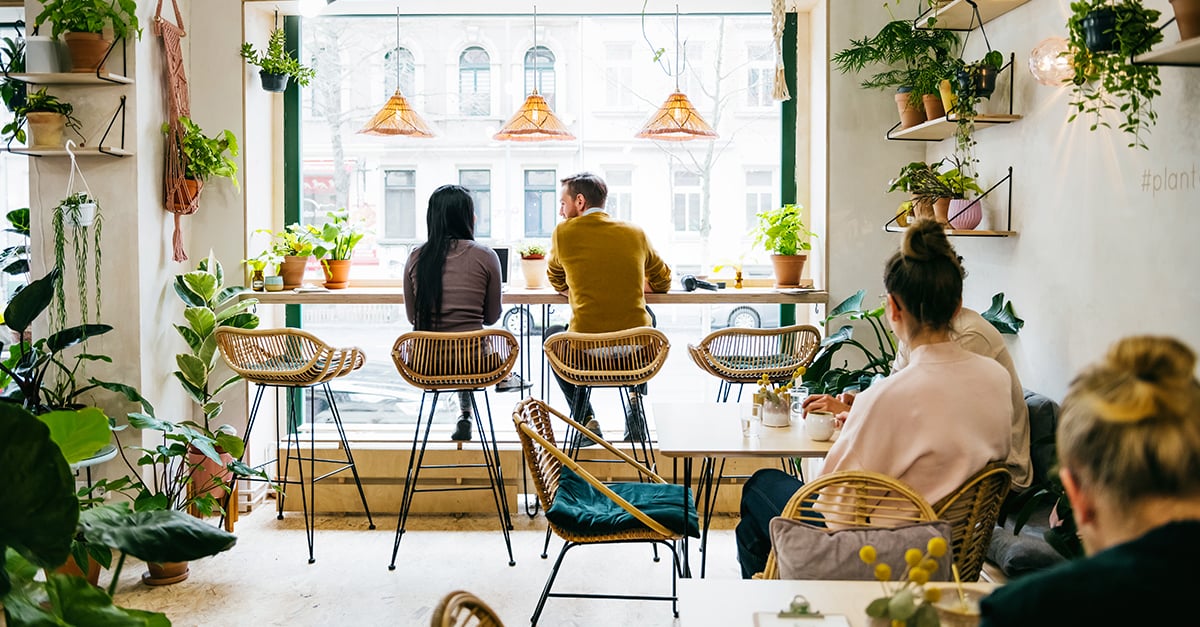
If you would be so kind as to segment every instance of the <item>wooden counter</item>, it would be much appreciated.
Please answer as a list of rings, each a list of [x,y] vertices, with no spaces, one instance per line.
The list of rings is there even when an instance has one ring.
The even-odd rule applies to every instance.
[[[699,290],[692,292],[677,290],[661,294],[646,294],[646,303],[651,304],[796,304],[827,303],[828,292],[816,290],[790,290],[782,291],[770,288],[742,288],[744,289]],[[357,287],[338,290],[319,291],[243,292],[241,299],[255,298],[262,304],[403,304],[403,290],[398,287]],[[550,290],[511,289],[503,292],[502,299],[503,304],[567,304],[567,297]]]

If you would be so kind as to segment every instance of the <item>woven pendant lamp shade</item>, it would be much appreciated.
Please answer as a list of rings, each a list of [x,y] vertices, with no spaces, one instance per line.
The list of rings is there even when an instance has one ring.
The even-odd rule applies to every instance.
[[[574,140],[575,138],[553,112],[544,98],[535,89],[527,98],[522,106],[493,137],[494,140],[505,141],[539,141]]]
[[[685,141],[697,139],[714,139],[719,136],[694,108],[685,94],[676,90],[650,119],[636,136],[638,138],[671,141]]]
[[[410,105],[398,89],[385,104],[357,134],[387,136],[433,137],[434,133],[425,122]]]

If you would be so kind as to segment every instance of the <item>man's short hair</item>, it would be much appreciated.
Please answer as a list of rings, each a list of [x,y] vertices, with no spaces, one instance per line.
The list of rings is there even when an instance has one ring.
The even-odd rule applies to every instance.
[[[587,204],[587,208],[605,208],[608,192],[606,184],[602,178],[589,172],[583,172],[578,174],[561,179],[560,183],[566,186],[569,193],[572,197],[579,194],[583,195]]]

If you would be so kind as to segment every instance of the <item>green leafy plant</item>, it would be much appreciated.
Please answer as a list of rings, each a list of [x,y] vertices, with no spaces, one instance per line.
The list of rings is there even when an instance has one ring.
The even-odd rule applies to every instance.
[[[1107,112],[1116,112],[1119,118],[1118,128],[1131,137],[1128,146],[1148,149],[1143,137],[1155,123],[1158,116],[1152,107],[1152,100],[1161,94],[1158,88],[1161,84],[1157,66],[1131,63],[1134,56],[1147,52],[1164,38],[1155,25],[1161,15],[1159,11],[1146,8],[1139,0],[1082,0],[1071,3],[1071,14],[1067,22],[1069,51],[1074,72],[1070,122],[1082,115],[1090,119],[1090,130],[1111,126],[1105,117]],[[1115,13],[1114,46],[1112,50],[1095,52],[1089,49],[1085,41],[1083,23],[1087,15],[1099,9],[1110,9]]]
[[[803,381],[811,393],[837,394],[854,387],[865,389],[875,382],[890,374],[896,351],[895,339],[883,320],[885,305],[867,311],[862,308],[865,290],[861,290],[835,306],[825,318],[825,325],[828,330],[832,322],[840,318],[850,321],[865,321],[874,335],[877,350],[873,351],[854,337],[855,327],[849,323],[823,338],[819,351],[803,375]],[[861,368],[849,368],[849,361],[843,361],[841,366],[833,366],[835,354],[844,347],[852,347],[858,350],[866,361]]]
[[[522,259],[537,259],[544,258],[547,252],[546,247],[540,244],[530,243],[522,246],[517,250]]]
[[[312,236],[314,243],[312,254],[319,259],[340,260],[349,260],[354,249],[364,236],[366,232],[365,226],[360,221],[351,221],[347,210],[343,208],[339,211],[327,213],[329,220],[320,227],[308,225],[308,229]]]
[[[101,33],[106,25],[111,24],[115,37],[124,38],[132,33],[140,39],[141,33],[136,13],[137,9],[135,0],[46,0],[33,25],[37,28],[47,21],[53,24],[52,35],[56,38],[65,32]]]
[[[24,74],[26,67],[25,41],[22,37],[12,38],[6,37],[0,40],[0,77],[0,100],[6,109],[14,112],[25,105],[27,90],[27,83],[9,77],[10,74]],[[10,134],[6,124],[4,132],[0,136],[0,141],[8,141]]]
[[[860,84],[864,89],[878,89],[911,87],[910,102],[919,107],[922,95],[936,93],[939,80],[948,77],[947,67],[959,42],[958,35],[949,30],[917,28],[911,20],[894,20],[884,25],[876,35],[851,41],[850,46],[833,55],[833,66],[842,73],[859,73],[869,67],[877,66],[881,69]]]
[[[801,207],[794,204],[786,204],[779,208],[761,211],[757,215],[758,221],[753,233],[755,237],[755,245],[761,245],[769,252],[779,255],[796,255],[802,250],[806,251],[812,249],[808,239],[817,235],[807,229],[801,219],[800,213]]]
[[[976,178],[967,174],[955,155],[934,163],[912,162],[902,167],[897,177],[890,181],[888,191],[907,191],[914,195],[917,203],[931,203],[940,198],[964,198],[969,190],[981,195],[984,191],[978,184]],[[941,169],[949,165],[949,169]]]
[[[90,317],[88,286],[89,266],[94,289],[94,299],[96,318],[100,317],[102,302],[101,276],[102,258],[102,221],[99,203],[85,193],[77,192],[69,195],[54,208],[52,219],[54,235],[55,266],[66,273],[67,230],[70,229],[70,241],[75,263],[76,293],[82,322],[87,323]],[[60,280],[55,283],[55,314],[58,327],[66,323],[66,307],[64,282]],[[84,205],[93,205],[94,217],[90,226],[83,224],[81,213]]]
[[[974,133],[976,128],[975,121],[978,114],[979,100],[991,96],[991,90],[985,90],[985,84],[994,89],[996,79],[1004,64],[1004,56],[1000,51],[990,50],[977,62],[966,63],[959,59],[953,63],[956,78],[955,101],[952,112],[956,120],[955,135],[955,154],[966,171],[973,172],[976,161],[974,155]]]
[[[298,224],[292,224],[280,231],[276,232],[269,229],[259,229],[255,233],[264,233],[271,236],[270,251],[279,258],[290,256],[306,257],[312,254],[315,246],[312,231]]]
[[[260,52],[249,42],[243,42],[240,55],[249,63],[259,67],[268,74],[291,76],[297,83],[307,87],[311,79],[315,77],[315,70],[303,65],[286,50],[286,32],[281,29],[273,29],[270,35],[266,49]]]
[[[1002,334],[1018,334],[1025,322],[1015,314],[1011,301],[1005,301],[1003,291],[993,296],[989,309],[981,313],[982,317],[990,323]]]
[[[30,213],[30,208],[21,208],[10,211],[5,215],[10,226],[4,231],[17,234],[23,238],[21,242],[7,247],[0,251],[0,270],[13,277],[22,276],[24,283],[28,283],[30,270],[29,261]]]
[[[231,131],[225,130],[213,137],[207,137],[202,129],[186,116],[181,116],[179,120],[184,132],[180,138],[180,148],[184,156],[185,165],[184,178],[205,181],[214,176],[227,178],[233,182],[235,189],[239,189],[237,178],[237,164],[232,158],[238,156],[238,145],[236,137]],[[169,133],[169,124],[164,124],[162,128],[164,134]]]
[[[27,93],[23,105],[14,110],[14,119],[0,130],[0,134],[13,137],[18,141],[24,143],[27,137],[24,129],[29,113],[53,113],[62,114],[66,119],[66,127],[79,135],[81,128],[81,123],[73,114],[73,107],[71,103],[62,101],[55,96],[47,93],[46,88],[44,87],[36,91]]]
[[[262,251],[256,256],[243,260],[243,263],[247,265],[252,271],[265,273],[273,272],[281,260],[280,256],[276,254],[274,250],[270,248]]]

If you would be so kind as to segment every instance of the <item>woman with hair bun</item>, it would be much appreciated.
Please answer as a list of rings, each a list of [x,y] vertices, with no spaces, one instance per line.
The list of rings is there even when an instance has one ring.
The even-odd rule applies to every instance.
[[[1188,347],[1171,337],[1129,337],[1116,343],[1101,362],[1086,369],[1073,381],[1064,402],[1057,437],[1061,478],[1088,558],[1068,562],[1000,589],[982,601],[982,625],[993,627],[1010,625],[1197,624],[1200,613],[1188,607],[1200,586],[1200,385],[1195,376],[1196,356]]]
[[[877,472],[902,480],[931,503],[946,497],[990,462],[1004,460],[1010,451],[1012,407],[1009,373],[994,360],[968,352],[951,339],[951,322],[960,307],[964,272],[942,226],[931,220],[919,220],[906,230],[901,248],[885,265],[886,316],[896,336],[910,348],[910,364],[861,393],[851,407],[842,432],[828,453],[819,475],[845,470],[863,470]],[[802,485],[800,481],[776,469],[757,471],[743,487],[740,521],[737,528],[738,556],[744,578],[762,571],[770,551],[769,521],[781,512],[789,499]]]

